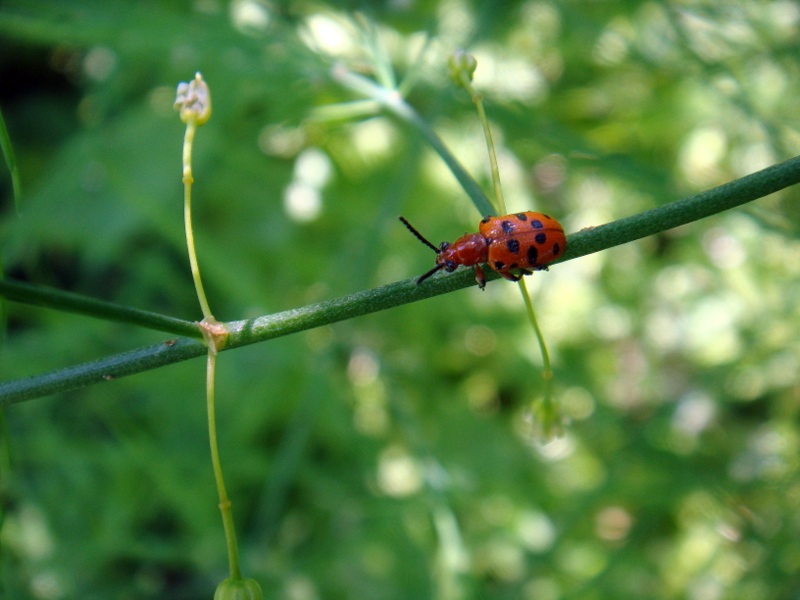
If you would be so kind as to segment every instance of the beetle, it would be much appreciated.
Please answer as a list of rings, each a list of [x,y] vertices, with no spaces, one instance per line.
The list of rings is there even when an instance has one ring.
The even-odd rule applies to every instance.
[[[436,266],[416,280],[418,285],[441,269],[452,272],[460,265],[475,267],[475,276],[480,288],[484,290],[486,279],[480,264],[486,263],[503,277],[511,281],[519,281],[523,275],[529,275],[534,270],[548,270],[546,265],[562,255],[566,247],[566,236],[563,228],[557,220],[545,214],[536,212],[522,212],[500,217],[486,216],[480,221],[478,233],[465,234],[452,243],[442,242],[438,248],[424,237],[403,217],[398,217],[418,239],[437,253]],[[511,273],[518,270],[518,274]]]

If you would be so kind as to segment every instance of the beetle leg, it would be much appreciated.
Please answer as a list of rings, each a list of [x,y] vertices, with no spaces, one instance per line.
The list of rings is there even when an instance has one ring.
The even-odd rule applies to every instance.
[[[506,279],[513,282],[517,282],[521,279],[522,275],[515,275],[512,273],[508,271],[498,271],[499,274]]]
[[[481,267],[476,264],[475,267],[475,277],[479,287],[482,290],[484,290],[486,283],[485,276]]]

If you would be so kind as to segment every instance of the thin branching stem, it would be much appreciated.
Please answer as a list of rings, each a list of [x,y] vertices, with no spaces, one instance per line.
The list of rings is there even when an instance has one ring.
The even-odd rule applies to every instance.
[[[543,363],[543,379],[548,389],[553,376],[549,352],[535,314],[535,311],[527,287],[524,277],[519,282],[529,319],[531,323],[540,346]],[[545,397],[550,397],[546,389]]]
[[[485,138],[490,164],[491,175],[494,189],[495,199],[494,206],[496,215],[506,215],[507,211],[502,188],[496,152],[490,125],[485,110],[483,102],[483,95],[478,92],[472,84],[471,77],[466,72],[462,70],[459,78],[462,86],[466,89],[476,107]]]
[[[483,104],[483,97],[472,84],[473,73],[477,67],[477,62],[472,55],[459,51],[450,58],[451,75],[458,83],[466,89],[476,107],[480,121],[482,125],[491,167],[491,173],[495,196],[496,214],[505,215],[507,211],[502,189],[496,151],[490,125]],[[543,367],[541,393],[541,402],[545,404],[552,414],[555,407],[552,394],[553,384],[553,373],[546,341],[538,322],[534,306],[529,293],[525,279],[520,277],[518,283],[526,308],[528,319],[531,324],[540,347]],[[541,422],[543,430],[549,433],[553,429],[551,425],[553,418]]]
[[[217,489],[229,563],[229,578],[221,585],[229,585],[225,582],[241,582],[238,548],[230,501],[226,490],[219,453],[216,424],[215,395],[216,358],[219,350],[225,345],[228,336],[225,326],[214,319],[208,304],[203,286],[195,247],[191,214],[191,190],[193,181],[191,156],[196,127],[205,123],[211,115],[211,100],[209,88],[198,71],[193,82],[179,84],[175,106],[180,109],[182,119],[187,125],[183,149],[184,212],[186,238],[192,273],[198,298],[204,317],[199,326],[208,349],[206,379],[207,414],[212,465]],[[254,596],[236,594],[242,598]],[[229,594],[222,592],[223,596],[227,598]]]
[[[692,196],[616,221],[570,234],[565,254],[552,265],[620,245],[728,210],[800,182],[800,156]],[[335,299],[249,320],[231,322],[227,325],[230,333],[225,350],[275,338],[391,308],[475,285],[472,269],[459,269],[452,273],[440,273],[417,287],[413,278]],[[202,341],[180,338],[53,372],[0,384],[0,406],[85,386],[205,355],[208,349]],[[486,271],[487,281],[498,279],[499,275],[490,269]]]
[[[207,412],[212,466],[219,498],[219,507],[222,518],[229,562],[229,574],[232,579],[241,579],[238,548],[230,501],[228,497],[224,481],[219,453],[215,414],[215,377],[217,353],[209,350],[207,356],[207,373],[206,380]]]
[[[336,65],[332,71],[332,76],[337,82],[351,90],[377,102],[397,118],[414,128],[429,144],[436,151],[476,206],[481,215],[494,214],[495,209],[481,188],[447,147],[431,127],[404,99],[399,91],[387,89],[367,78],[350,71],[342,65]]]
[[[191,189],[193,181],[191,166],[191,157],[194,135],[196,128],[195,123],[190,121],[187,125],[184,142],[183,155],[184,172],[183,176],[184,190],[184,218],[186,238],[191,270],[198,298],[204,318],[212,316],[206,297],[199,269],[195,247],[191,211]]]
[[[85,296],[55,289],[7,279],[0,279],[0,296],[12,301],[45,307],[143,327],[172,334],[202,339],[202,335],[196,323],[170,317],[156,313],[119,305]]]

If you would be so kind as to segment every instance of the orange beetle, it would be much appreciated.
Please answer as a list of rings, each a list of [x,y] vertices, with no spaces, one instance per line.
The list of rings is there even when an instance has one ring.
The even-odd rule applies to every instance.
[[[479,224],[479,233],[466,234],[452,243],[444,242],[437,248],[425,238],[402,217],[398,217],[417,238],[437,253],[436,266],[417,280],[417,285],[439,270],[454,271],[459,265],[474,266],[476,279],[480,288],[484,289],[486,280],[479,263],[486,263],[503,277],[512,281],[519,281],[522,275],[529,275],[534,270],[548,270],[546,265],[562,255],[566,247],[566,236],[563,228],[558,221],[547,215],[536,212],[522,212],[501,217],[486,216]],[[516,275],[511,272],[517,270],[520,274]]]

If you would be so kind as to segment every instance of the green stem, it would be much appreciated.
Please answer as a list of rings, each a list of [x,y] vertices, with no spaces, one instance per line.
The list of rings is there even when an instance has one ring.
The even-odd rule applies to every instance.
[[[568,236],[568,247],[560,261],[569,260],[668,230],[742,205],[800,182],[800,156],[798,156],[735,180],[686,198],[599,226],[585,229]]]
[[[507,214],[507,211],[502,190],[499,170],[493,138],[490,126],[485,111],[483,103],[483,96],[475,90],[467,73],[461,70],[460,77],[463,86],[469,93],[472,100],[476,107],[480,121],[482,125],[490,162],[491,175],[495,194],[495,214],[503,215]]]
[[[494,214],[495,209],[478,184],[464,168],[424,119],[406,102],[399,92],[385,88],[364,77],[350,71],[338,64],[332,71],[332,77],[343,86],[351,90],[376,101],[399,119],[415,128],[426,140],[446,164],[464,190],[470,197],[481,215]]]
[[[384,36],[381,36],[373,20],[367,18],[361,13],[356,13],[355,18],[360,27],[363,46],[367,49],[368,54],[371,58],[371,63],[375,69],[376,77],[383,87],[389,89],[396,89],[397,84],[392,62],[387,49],[383,42]]]
[[[491,131],[485,112],[481,94],[475,94],[473,99],[478,111],[480,120],[483,126],[485,138],[489,152],[490,164],[492,179],[494,188],[497,207],[497,214],[502,215],[507,214],[499,173],[499,169]]]
[[[211,455],[214,475],[219,498],[219,506],[222,518],[229,561],[229,568],[231,579],[241,579],[239,561],[238,548],[230,501],[226,492],[219,453],[217,438],[215,412],[215,381],[216,353],[209,350],[207,356],[207,377],[206,382],[208,423]]]
[[[561,417],[558,411],[558,406],[554,401],[552,392],[554,375],[552,370],[549,352],[544,336],[539,326],[532,301],[529,294],[524,277],[519,283],[527,311],[529,320],[532,325],[539,344],[543,363],[542,372],[542,381],[543,381],[540,410],[536,410],[538,398],[533,402],[533,414],[537,421],[545,438],[549,439],[561,431]]]
[[[800,182],[800,156],[693,196],[603,225],[583,230],[568,236],[567,249],[559,262],[574,259],[682,225],[733,208]],[[254,319],[232,322],[228,326],[230,334],[225,350],[274,338],[383,310],[475,285],[472,269],[459,269],[452,273],[436,275],[421,285],[415,285],[416,277],[343,297]],[[0,406],[65,391],[178,362],[206,354],[208,348],[200,341],[180,338],[96,361],[32,377],[15,380],[0,384]],[[487,281],[496,280],[499,276],[494,270],[486,270]]]
[[[72,293],[6,279],[0,279],[0,295],[11,301],[51,308],[117,322],[127,323],[172,334],[202,339],[202,335],[195,323],[129,307],[119,305]]]
[[[495,194],[496,205],[499,215],[508,214],[502,191],[500,176],[492,133],[484,108],[482,95],[476,91],[472,83],[472,72],[477,64],[472,57],[472,68],[460,68],[456,71],[461,84],[467,91],[476,107],[480,121],[482,125],[491,167],[491,173]],[[543,364],[542,378],[544,383],[543,388],[543,401],[548,408],[552,408],[552,385],[553,375],[546,341],[539,326],[534,307],[524,278],[520,278],[519,283],[520,290],[524,301],[529,319],[540,347]],[[455,55],[451,62],[451,66],[465,65],[463,59],[468,57],[461,53],[461,57]]]
[[[10,480],[12,475],[12,457],[11,444],[8,426],[4,411],[0,408],[0,502],[6,502],[5,496],[8,490],[11,486]],[[0,505],[0,532],[2,529],[2,525],[3,507]]]
[[[524,278],[519,281],[529,318],[539,342],[543,363],[543,378],[545,382],[545,396],[549,398],[550,394],[550,384],[553,375],[551,365],[549,352],[540,328],[530,296],[528,292],[526,283]]]
[[[207,351],[207,346],[201,341],[184,338],[179,338],[157,344],[70,367],[30,377],[17,379],[0,384],[0,407],[43,396],[79,388],[98,383],[107,382],[123,376],[141,372],[204,355]]]
[[[186,237],[192,275],[204,318],[208,318],[212,316],[203,287],[196,255],[191,216],[191,188],[193,181],[191,166],[191,158],[193,142],[196,125],[194,120],[190,120],[187,124],[183,149],[183,158],[184,208],[184,216]]]

